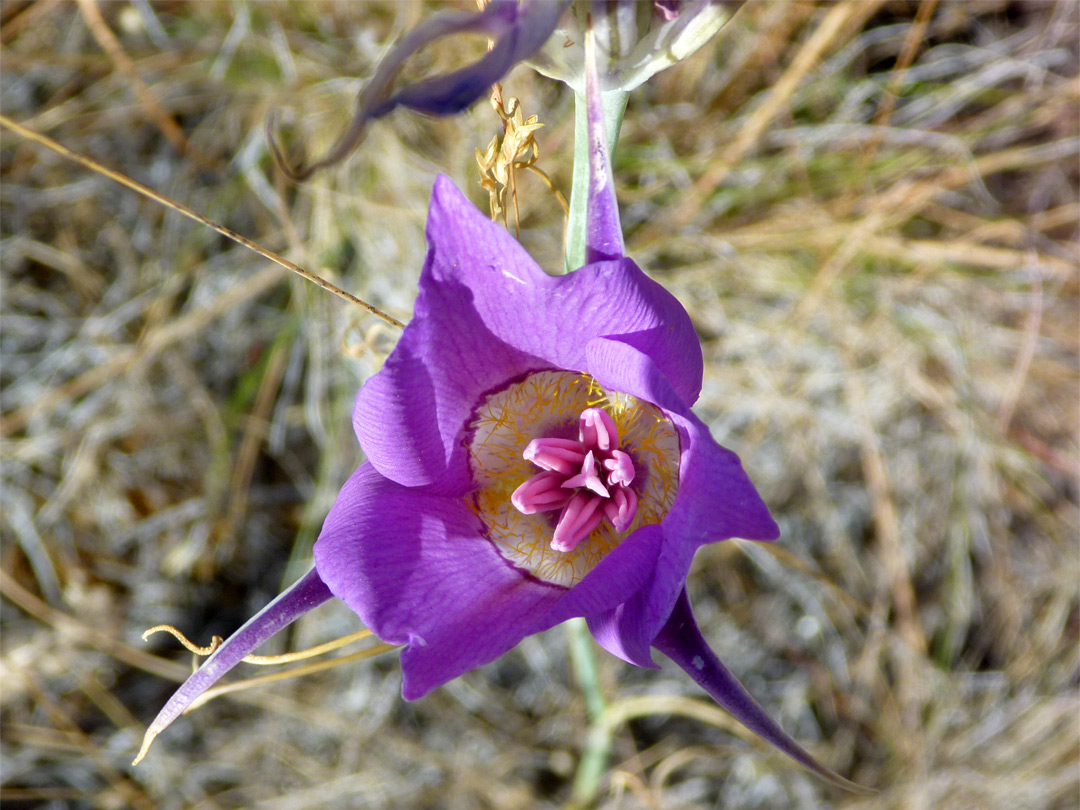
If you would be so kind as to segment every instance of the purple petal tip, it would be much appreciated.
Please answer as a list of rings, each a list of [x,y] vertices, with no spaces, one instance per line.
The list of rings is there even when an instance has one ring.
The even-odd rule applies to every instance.
[[[591,27],[586,30],[585,47],[586,107],[587,112],[589,147],[589,178],[587,204],[586,248],[585,263],[621,258],[625,256],[625,251],[611,165],[607,145],[608,141],[604,122],[603,105],[596,62],[596,47]]]
[[[305,613],[331,598],[331,593],[314,568],[238,629],[177,690],[155,718],[147,730],[133,765],[138,763],[144,758],[154,739],[188,708],[197,698],[257,647]]]
[[[831,784],[853,793],[873,796],[877,791],[863,787],[840,776],[820,763],[788,735],[781,728],[719,660],[703,638],[693,616],[685,588],[680,595],[670,618],[653,642],[653,646],[677,664],[722,707],[747,728],[791,758]]]

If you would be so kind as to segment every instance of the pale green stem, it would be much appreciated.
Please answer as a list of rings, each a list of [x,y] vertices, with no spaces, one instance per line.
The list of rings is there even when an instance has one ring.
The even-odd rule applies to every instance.
[[[572,666],[584,698],[589,727],[582,756],[575,776],[573,793],[575,797],[596,795],[606,767],[611,738],[611,734],[600,721],[606,715],[608,707],[599,684],[594,646],[585,618],[570,619],[565,624]]]
[[[580,93],[575,96],[575,144],[573,176],[568,219],[565,266],[565,272],[572,272],[585,264],[585,250],[590,159],[586,112],[587,108],[584,95]],[[609,160],[613,161],[629,93],[619,90],[601,92],[609,151]]]
[[[579,617],[566,621],[566,630],[568,635],[571,660],[577,678],[582,689],[588,719],[593,722],[602,715],[606,709],[606,703],[599,686],[592,639],[584,618]]]

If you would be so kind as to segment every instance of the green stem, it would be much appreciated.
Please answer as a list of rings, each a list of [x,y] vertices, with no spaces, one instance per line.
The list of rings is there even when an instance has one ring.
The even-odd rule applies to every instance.
[[[575,145],[572,187],[569,208],[566,248],[565,273],[582,267],[585,262],[585,250],[590,159],[586,112],[587,108],[584,95],[579,93],[575,98]],[[613,161],[629,93],[619,90],[601,92],[609,151],[609,160]]]
[[[596,661],[591,637],[585,619],[579,617],[566,621],[566,628],[569,639],[571,661],[584,697],[588,719],[592,722],[601,716],[606,709],[606,703],[599,686]]]
[[[589,729],[581,759],[574,780],[574,797],[595,797],[606,768],[611,738],[610,732],[602,721],[608,710],[608,706],[600,688],[594,647],[585,619],[580,617],[569,620],[565,624],[572,666],[584,698]]]

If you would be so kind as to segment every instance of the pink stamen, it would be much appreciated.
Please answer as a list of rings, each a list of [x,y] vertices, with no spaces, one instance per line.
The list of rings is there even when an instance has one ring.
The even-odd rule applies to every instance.
[[[566,505],[574,494],[562,488],[563,476],[556,472],[545,471],[538,474],[529,479],[518,487],[511,496],[511,501],[515,508],[524,514],[531,514],[559,509]]]
[[[582,412],[579,421],[579,440],[547,437],[530,441],[522,456],[543,470],[520,485],[511,496],[512,505],[524,514],[562,510],[555,524],[551,547],[558,552],[571,552],[606,519],[617,533],[627,531],[636,517],[638,506],[637,494],[628,486],[635,480],[636,471],[632,457],[625,451],[618,449],[619,439],[617,428],[611,416],[601,408],[589,408]]]
[[[575,473],[583,462],[586,452],[580,443],[571,439],[544,438],[532,440],[526,448],[523,454],[524,459],[531,462],[544,469],[559,472],[565,475],[571,475]]]
[[[604,517],[604,511],[599,508],[604,499],[586,492],[578,492],[565,507],[556,524],[551,546],[556,551],[567,552],[571,551],[600,524]]]
[[[620,450],[614,450],[611,458],[604,461],[602,466],[609,472],[608,483],[612,486],[621,485],[625,486],[631,483],[635,476],[635,469],[631,457],[626,453]]]
[[[612,418],[601,408],[589,408],[582,412],[579,424],[579,432],[581,443],[591,449],[598,449],[606,451],[615,449],[618,445],[618,436],[617,429]]]
[[[620,487],[615,490],[612,498],[604,502],[603,508],[605,516],[617,532],[625,531],[631,524],[636,516],[637,506],[637,498],[633,490],[627,487]]]

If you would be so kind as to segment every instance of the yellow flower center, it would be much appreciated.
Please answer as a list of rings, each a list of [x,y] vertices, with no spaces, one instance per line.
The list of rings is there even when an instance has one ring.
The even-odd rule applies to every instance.
[[[543,371],[532,374],[488,396],[477,409],[470,425],[468,445],[472,473],[477,489],[465,497],[468,504],[485,526],[487,536],[507,561],[546,582],[571,588],[627,536],[642,526],[661,522],[674,501],[678,486],[679,442],[677,430],[658,408],[629,395],[605,390],[589,374],[561,371]],[[558,512],[522,513],[511,502],[511,494],[538,471],[522,454],[533,439],[577,437],[580,413],[589,408],[602,408],[610,415],[618,431],[620,448],[630,454],[637,472],[632,485],[638,500],[637,514],[629,526],[619,533],[605,520],[570,551],[555,551],[551,545]]]

